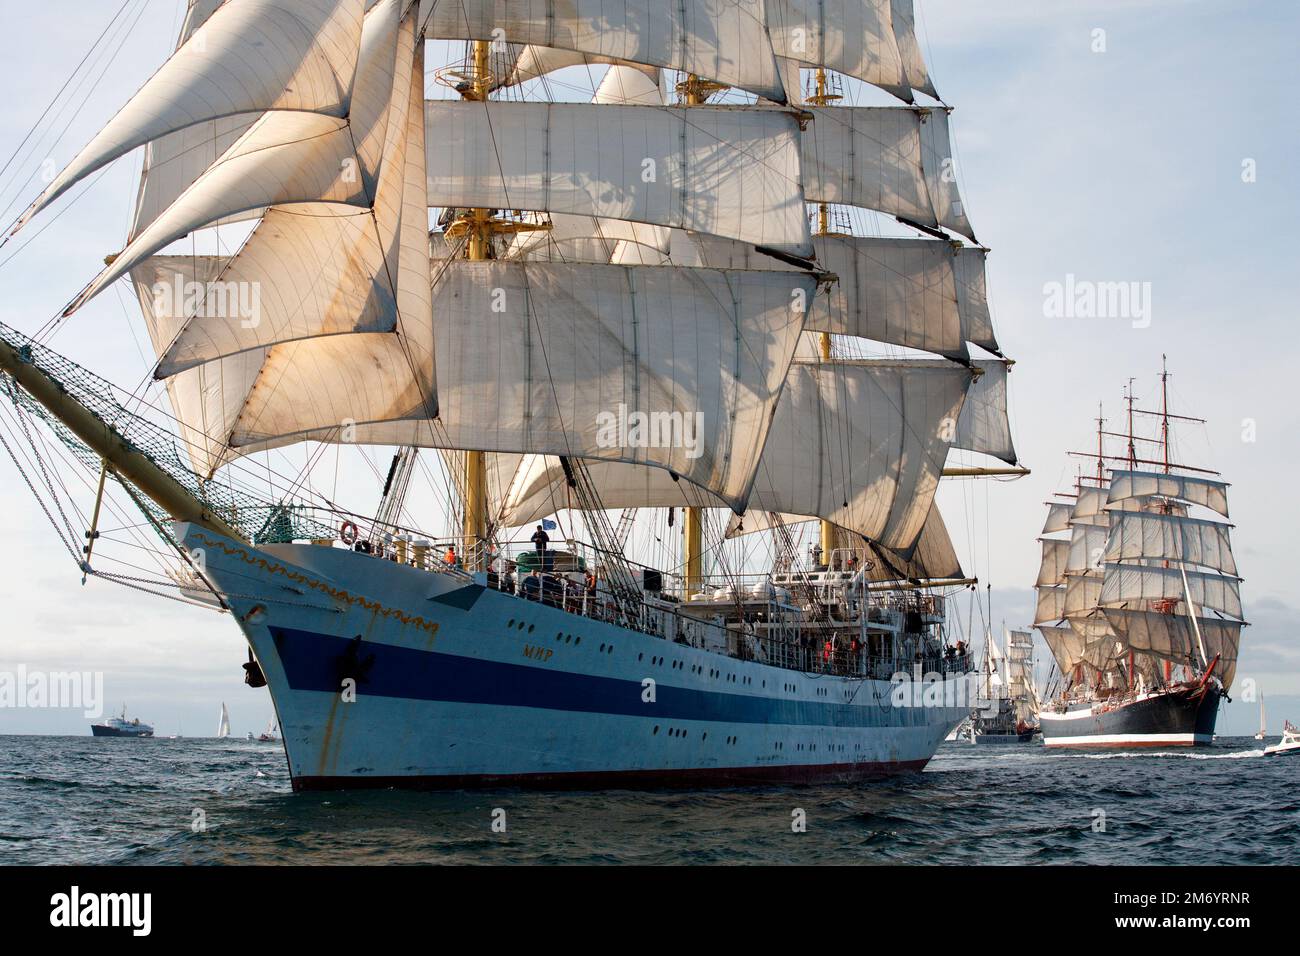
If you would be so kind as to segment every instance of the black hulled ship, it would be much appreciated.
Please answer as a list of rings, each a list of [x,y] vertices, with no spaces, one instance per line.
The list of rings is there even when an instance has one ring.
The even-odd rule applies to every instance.
[[[1211,744],[1219,704],[1231,686],[1244,619],[1236,567],[1229,538],[1227,485],[1215,471],[1172,461],[1171,430],[1175,423],[1203,421],[1169,413],[1167,371],[1162,371],[1159,411],[1140,410],[1130,387],[1126,397],[1128,432],[1109,432],[1099,415],[1093,474],[1080,474],[1073,490],[1051,502],[1043,535],[1036,621],[1065,678],[1064,689],[1039,715],[1045,745],[1051,747],[1193,746]],[[1135,432],[1135,420],[1155,419],[1157,436],[1144,438]],[[1117,438],[1124,441],[1123,455],[1108,453]]]

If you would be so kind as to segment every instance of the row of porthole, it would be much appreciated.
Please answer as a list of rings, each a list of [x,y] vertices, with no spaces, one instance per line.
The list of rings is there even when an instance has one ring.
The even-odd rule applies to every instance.
[[[520,630],[524,630],[527,626],[527,632],[532,633],[535,629],[535,624],[528,624],[520,619],[517,623],[515,619],[510,619],[507,624],[508,629],[517,627]]]
[[[685,728],[673,728],[669,727],[666,735],[683,739],[687,736],[688,732]],[[736,744],[738,740],[738,736],[730,736],[726,738],[727,745],[732,745]],[[652,735],[657,735],[661,729],[660,725],[655,725],[652,730]],[[708,732],[701,732],[701,740],[707,740]]]

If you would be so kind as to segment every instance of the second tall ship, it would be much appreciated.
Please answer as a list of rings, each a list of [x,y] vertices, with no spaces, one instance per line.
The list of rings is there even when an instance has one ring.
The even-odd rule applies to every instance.
[[[1169,412],[1168,370],[1162,370],[1159,409],[1139,409],[1130,385],[1127,396],[1127,431],[1108,431],[1099,414],[1096,452],[1074,453],[1095,460],[1095,472],[1079,475],[1073,489],[1051,502],[1044,532],[1035,623],[1056,659],[1065,687],[1039,714],[1045,747],[1172,747],[1211,744],[1219,706],[1233,683],[1244,619],[1237,572],[1226,522],[1193,514],[1198,510],[1227,519],[1227,485],[1215,471],[1174,460],[1173,428],[1178,424],[1203,421]],[[1134,425],[1139,419],[1155,421],[1155,435],[1140,435]],[[1116,442],[1123,444],[1119,454],[1109,452]]]

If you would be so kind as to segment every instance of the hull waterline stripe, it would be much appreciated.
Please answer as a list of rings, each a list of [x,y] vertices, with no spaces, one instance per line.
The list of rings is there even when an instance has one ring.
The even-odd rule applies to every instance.
[[[540,665],[529,666],[377,643],[361,642],[319,633],[271,626],[271,632],[290,690],[337,693],[348,668],[343,661],[358,660],[357,694],[412,700],[534,708],[662,719],[762,724],[874,728],[939,726],[955,708],[893,707],[889,701],[871,706],[792,700],[678,687],[660,682],[653,666],[646,664],[646,677],[656,677],[655,703],[644,703],[642,681],[574,673]],[[865,687],[858,695],[871,693]]]

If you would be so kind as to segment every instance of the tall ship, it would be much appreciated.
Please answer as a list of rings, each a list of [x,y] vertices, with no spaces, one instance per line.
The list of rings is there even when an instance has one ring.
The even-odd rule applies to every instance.
[[[1168,368],[1161,368],[1159,409],[1138,409],[1131,382],[1126,392],[1127,431],[1109,431],[1099,411],[1096,452],[1074,454],[1095,460],[1095,472],[1080,473],[1073,489],[1051,503],[1042,541],[1036,622],[1065,679],[1061,694],[1040,713],[1044,745],[1051,747],[1205,746],[1212,742],[1219,705],[1232,685],[1244,619],[1237,566],[1229,542],[1227,485],[1216,471],[1174,460],[1174,427],[1203,420],[1169,412]],[[1154,421],[1154,435],[1140,435],[1137,421]]]
[[[92,735],[98,737],[128,737],[145,738],[154,736],[154,729],[151,725],[144,723],[138,718],[127,718],[127,712],[125,704],[120,715],[110,717],[102,723],[91,725]]]
[[[984,256],[963,207],[944,105],[920,55],[911,0],[632,0],[594,12],[570,3],[461,0],[191,0],[176,52],[17,220],[15,233],[112,160],[143,149],[143,170],[126,244],[56,319],[30,335],[0,328],[0,360],[14,457],[84,574],[227,613],[248,641],[247,683],[269,688],[294,788],[679,785],[838,780],[920,769],[969,709],[970,654],[947,617],[947,600],[975,585],[959,562],[934,497],[941,481],[1021,474],[1007,416],[1008,370],[986,304]],[[142,385],[123,390],[48,345],[51,335],[118,280],[132,283],[155,358]],[[171,565],[156,575],[114,554],[99,517],[131,530],[128,507],[144,511],[155,538],[134,541]],[[59,455],[84,468],[94,505],[69,512],[44,469]],[[89,513],[87,530],[62,516]]]
[[[971,742],[977,744],[1007,744],[1032,742],[1038,731],[1038,711],[1040,707],[1034,672],[1033,636],[1031,631],[1006,629],[1004,646],[1000,645],[994,634],[987,634],[979,670],[979,700],[981,707],[972,715],[968,734]]]

